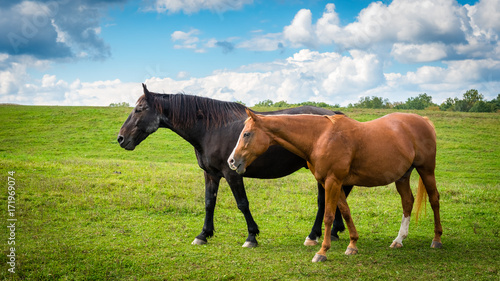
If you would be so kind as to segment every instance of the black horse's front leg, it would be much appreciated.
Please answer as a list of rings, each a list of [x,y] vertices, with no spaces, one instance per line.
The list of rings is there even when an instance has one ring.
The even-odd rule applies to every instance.
[[[198,235],[192,243],[194,245],[202,245],[208,243],[207,238],[213,237],[214,231],[214,212],[216,204],[216,199],[220,181],[220,177],[215,176],[211,175],[205,171],[204,173],[205,177],[205,219],[203,228],[202,232]]]
[[[256,237],[259,233],[258,225],[257,225],[252,216],[250,211],[249,204],[246,193],[244,188],[243,179],[241,176],[236,174],[236,173],[232,171],[226,174],[225,177],[228,183],[235,198],[237,205],[238,209],[242,212],[245,218],[247,224],[248,230],[249,235],[242,247],[252,248],[257,246],[258,244]]]

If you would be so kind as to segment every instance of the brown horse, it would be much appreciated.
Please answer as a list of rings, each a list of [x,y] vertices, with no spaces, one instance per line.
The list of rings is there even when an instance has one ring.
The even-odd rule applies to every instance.
[[[414,199],[410,186],[410,174],[415,167],[421,178],[417,194],[417,201],[428,194],[434,214],[435,234],[431,247],[439,249],[442,245],[441,240],[442,230],[439,211],[439,196],[435,180],[436,134],[432,123],[426,118],[414,114],[394,113],[369,122],[358,122],[343,115],[327,116],[301,115],[285,115],[267,116],[259,115],[247,110],[248,116],[236,146],[228,159],[228,166],[242,174],[250,163],[267,150],[270,145],[277,144],[307,160],[309,168],[315,177],[325,188],[325,213],[324,217],[325,233],[321,249],[312,260],[314,262],[326,260],[326,253],[331,245],[330,232],[337,204],[348,226],[350,242],[345,254],[357,254],[356,243],[359,237],[352,220],[345,196],[341,189],[341,185],[355,185],[368,187],[386,185],[394,182],[401,197],[403,209],[403,217],[398,237],[391,243],[391,248],[401,248],[403,239],[407,237]],[[417,219],[420,206],[417,202]]]

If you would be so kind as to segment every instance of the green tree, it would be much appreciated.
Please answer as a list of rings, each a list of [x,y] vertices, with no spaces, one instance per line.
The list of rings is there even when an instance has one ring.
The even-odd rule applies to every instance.
[[[408,109],[417,109],[422,110],[430,106],[434,106],[435,105],[432,101],[432,97],[424,93],[414,98],[413,97],[408,99],[407,101]]]
[[[471,109],[468,111],[473,112],[491,112],[495,111],[495,106],[493,103],[480,100],[480,101],[475,102]]]
[[[483,101],[484,96],[481,94],[475,89],[471,89],[464,93],[463,96],[463,102],[460,102],[458,108],[460,109],[457,111],[461,111],[468,112],[474,105],[474,104],[480,101]]]
[[[108,106],[111,107],[130,107],[129,103],[125,102],[120,102],[122,103],[112,103]]]
[[[256,106],[261,107],[272,107],[273,105],[273,101],[269,99],[262,101],[256,104]]]
[[[493,110],[491,111],[496,112],[498,110],[500,110],[500,94],[498,94],[497,97],[489,102],[490,103],[492,104],[492,108]]]
[[[382,97],[378,97],[372,96],[374,97],[362,97],[359,102],[352,105],[350,103],[350,107],[365,108],[376,108],[374,109],[386,108],[390,107],[390,104],[388,99],[383,99]]]
[[[275,105],[272,106],[281,108],[284,107],[288,107],[292,106],[285,101],[279,101],[273,104]]]
[[[455,104],[458,99],[456,97],[455,99],[451,98],[447,98],[445,102],[444,102],[439,106],[440,110],[447,111],[453,111],[455,106]]]

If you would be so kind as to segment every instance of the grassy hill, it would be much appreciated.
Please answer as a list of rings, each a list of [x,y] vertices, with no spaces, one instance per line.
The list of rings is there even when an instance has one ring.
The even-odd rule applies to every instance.
[[[420,111],[416,113],[427,116],[435,123],[438,136],[438,154],[436,175],[441,198],[441,211],[444,248],[439,250],[430,248],[433,232],[432,211],[427,203],[427,215],[416,225],[412,219],[409,236],[404,242],[404,248],[396,250],[388,248],[399,229],[402,212],[400,198],[394,186],[369,188],[355,187],[348,200],[360,236],[358,256],[347,256],[343,254],[349,240],[345,232],[328,253],[328,262],[313,265],[310,261],[319,247],[306,248],[302,244],[312,225],[316,209],[316,191],[314,179],[306,169],[287,177],[274,180],[246,180],[247,193],[253,215],[260,228],[259,247],[252,249],[240,248],[247,235],[245,222],[225,181],[219,191],[215,217],[216,234],[205,246],[189,245],[204,225],[204,186],[202,170],[197,166],[193,148],[170,130],[162,129],[153,134],[133,151],[125,151],[115,142],[118,132],[131,108],[67,107],[43,107],[2,105],[0,109],[0,174],[4,187],[0,193],[3,204],[0,218],[4,223],[0,275],[1,279],[124,280],[214,280],[323,279],[327,278],[420,280],[424,279],[493,280],[500,278],[500,220],[500,113],[492,114]],[[388,114],[389,110],[352,110],[345,114],[362,122]],[[9,229],[9,219],[16,218],[15,245],[8,245]],[[15,273],[9,272],[9,256],[15,246]],[[16,199],[14,217],[9,216],[8,207],[10,199]],[[15,186],[15,198],[9,198],[8,186]],[[415,193],[417,176],[414,172],[412,187]],[[14,181],[9,182],[9,172],[13,172]]]

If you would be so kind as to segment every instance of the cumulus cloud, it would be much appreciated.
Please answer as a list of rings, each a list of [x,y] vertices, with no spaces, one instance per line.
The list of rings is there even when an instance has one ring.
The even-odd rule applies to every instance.
[[[179,91],[218,99],[234,101],[239,100],[251,105],[266,99],[276,101],[285,100],[292,103],[307,101],[323,101],[328,103],[345,105],[359,101],[359,97],[376,95],[395,101],[403,101],[424,92],[434,97],[434,102],[440,103],[449,97],[456,97],[472,87],[478,89],[488,99],[495,98],[500,84],[500,74],[491,75],[491,73],[500,73],[500,63],[492,59],[478,60],[452,61],[446,63],[444,67],[424,66],[406,73],[384,73],[382,61],[376,54],[353,50],[347,56],[334,52],[320,52],[303,49],[287,59],[244,66],[235,71],[221,71],[205,77],[174,80],[170,78],[151,78],[146,81],[152,90],[174,93]]]
[[[68,59],[81,57],[83,53],[87,58],[100,60],[110,56],[110,48],[99,35],[100,31],[99,21],[101,17],[101,8],[106,6],[108,1],[101,0],[53,1],[18,1],[14,0],[0,10],[0,33],[6,35],[0,37],[0,52],[6,53],[10,55],[29,55],[39,59]],[[116,0],[115,2],[121,2],[126,0]]]
[[[312,15],[310,10],[306,9],[301,9],[295,16],[291,24],[283,29],[284,38],[291,42],[293,46],[306,46],[314,44],[316,41],[314,37],[313,29],[311,21]]]
[[[374,2],[360,12],[356,21],[341,27],[333,5],[329,4],[326,8],[321,19],[315,24],[314,29],[318,40],[324,44],[333,43],[343,48],[350,49],[365,49],[377,44],[400,42],[419,44],[430,42],[461,43],[466,40],[462,29],[462,17],[460,6],[451,0],[443,0],[435,1],[431,0],[417,1],[400,0],[391,2],[388,6],[380,2]]]
[[[383,62],[377,54],[352,49],[347,55],[335,52],[321,52],[304,49],[287,58],[271,62],[247,65],[238,69],[218,71],[205,77],[195,78],[182,71],[175,79],[168,77],[151,77],[145,81],[151,91],[170,93],[183,92],[227,101],[244,101],[248,106],[267,99],[275,101],[283,100],[293,103],[308,101],[322,101],[327,103],[345,105],[357,102],[361,96],[378,96],[395,101],[403,101],[424,92],[434,97],[434,102],[440,103],[449,97],[455,97],[471,88],[476,88],[488,99],[495,98],[500,88],[500,62],[492,59],[448,61],[442,66],[424,66],[406,73],[384,73]],[[124,83],[118,79],[86,83],[79,80],[65,81],[47,73],[40,81],[21,82],[13,76],[23,76],[29,78],[25,66],[12,65],[11,70],[0,72],[0,103],[75,105],[97,105],[106,106],[111,103],[126,102],[133,105],[142,92],[140,83]],[[0,54],[0,64],[9,59]],[[26,60],[25,65],[38,63],[32,60]]]
[[[476,88],[488,99],[495,98],[500,88],[500,20],[500,1],[481,0],[474,5],[460,5],[454,0],[419,1],[395,0],[388,5],[375,1],[361,11],[353,23],[342,24],[333,4],[327,4],[320,18],[314,23],[312,12],[306,9],[300,10],[279,33],[252,32],[251,39],[203,39],[201,30],[175,31],[170,35],[175,48],[204,52],[209,48],[221,48],[226,54],[238,47],[254,51],[282,51],[286,48],[298,48],[293,55],[283,60],[245,65],[233,70],[221,70],[205,77],[192,77],[186,72],[180,72],[175,79],[157,75],[158,71],[147,77],[146,82],[152,91],[174,93],[179,91],[224,100],[240,100],[250,105],[266,99],[283,100],[294,103],[310,100],[345,105],[359,101],[359,97],[376,95],[395,101],[403,101],[424,92],[434,97],[434,102],[440,103],[448,97],[455,97],[471,88]],[[78,0],[59,2],[58,11],[50,7],[51,2],[14,1],[0,4],[0,32],[19,36],[0,38],[0,101],[27,104],[104,105],[114,102],[128,102],[132,105],[141,94],[140,83],[124,83],[118,79],[86,83],[79,80],[65,81],[49,73],[38,80],[30,79],[29,68],[46,68],[52,59],[86,57],[98,59],[109,55],[109,49],[99,36],[99,12],[84,4],[90,1],[103,5],[104,1]],[[221,12],[242,7],[252,1],[199,0],[181,1],[155,1],[160,12],[174,12],[194,13],[202,9]],[[412,66],[410,72],[387,72],[387,66],[395,62],[406,64],[440,62],[431,66]],[[79,4],[83,10],[82,26],[77,26],[80,15],[75,10]],[[334,52],[314,51],[330,47]],[[70,17],[76,17],[77,21],[72,22]],[[17,40],[14,45],[8,40]]]
[[[500,45],[498,40],[500,35],[500,25],[498,19],[500,15],[500,2],[493,0],[481,0],[474,5],[459,5],[455,0],[424,0],[420,1],[402,0],[396,0],[387,5],[381,2],[373,2],[361,11],[354,22],[342,25],[333,3],[327,4],[320,18],[314,23],[312,12],[307,9],[301,9],[294,16],[289,25],[283,27],[282,32],[272,33],[252,32],[254,37],[237,42],[231,42],[237,48],[241,48],[253,51],[268,51],[283,50],[287,48],[308,48],[317,49],[327,46],[333,47],[340,52],[348,50],[360,50],[376,52],[382,55],[391,56],[399,62],[408,63],[417,63],[448,60],[475,58],[479,59],[492,58],[500,59]],[[194,44],[176,46],[198,50]],[[214,42],[221,42],[229,40],[218,40]]]
[[[381,2],[374,2],[361,11],[354,22],[342,25],[332,3],[326,5],[323,14],[314,24],[312,12],[307,9],[299,10],[289,25],[284,27],[282,33],[261,34],[236,46],[252,50],[267,51],[276,50],[278,45],[296,48],[312,48],[316,49],[322,46],[333,46],[340,50],[359,50],[384,52],[392,56],[398,61],[406,63],[413,63],[470,58],[500,58],[500,47],[498,40],[500,29],[498,18],[500,17],[500,2],[493,0],[481,0],[475,5],[460,5],[454,0],[425,0],[421,1],[399,0],[386,5]]]
[[[323,101],[334,103],[340,103],[353,102],[352,95],[356,100],[358,93],[384,83],[384,78],[380,70],[381,65],[375,55],[356,51],[352,52],[350,56],[346,57],[334,52],[324,53],[305,49],[284,60],[276,61],[269,64],[250,65],[238,71],[222,71],[206,77],[183,80],[152,78],[145,81],[153,89],[165,89],[169,92],[181,91],[214,98],[228,100],[240,100],[250,105],[266,99],[271,99],[276,101],[283,100],[290,102],[300,102],[308,100]]]
[[[30,56],[23,55],[21,56],[13,56],[6,54],[0,54],[0,98],[2,102],[11,103],[20,103],[33,104],[32,98],[36,93],[29,91],[31,78],[28,72],[29,69],[35,69],[42,70],[47,68],[50,62],[46,60],[37,60]]]
[[[244,6],[253,3],[253,0],[186,0],[154,0],[152,6],[148,9],[153,9],[160,13],[166,12],[171,13],[183,12],[187,14],[191,14],[199,12],[201,10],[209,10],[213,12],[221,13],[230,10],[239,10]]]
[[[443,43],[419,44],[415,44],[395,43],[392,48],[391,55],[397,60],[404,63],[423,62],[429,62],[438,61],[447,57],[447,51],[448,47]]]

